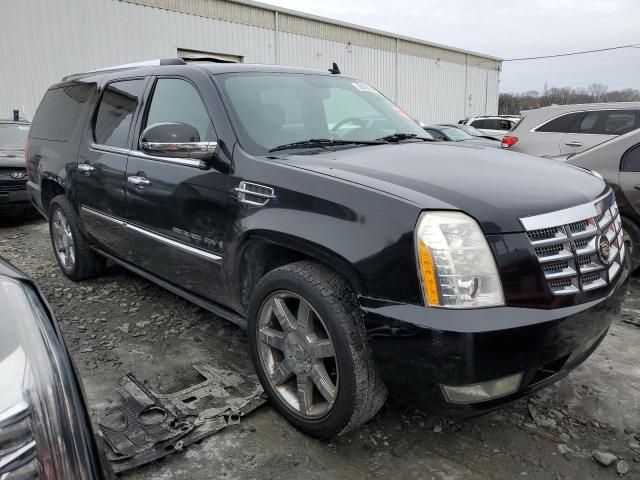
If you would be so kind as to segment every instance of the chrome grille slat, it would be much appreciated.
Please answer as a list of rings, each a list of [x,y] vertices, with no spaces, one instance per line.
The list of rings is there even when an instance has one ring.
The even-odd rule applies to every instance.
[[[0,413],[0,479],[5,480],[39,479],[40,469],[37,454],[36,442],[33,436],[31,425],[31,410],[28,404],[22,401]]]
[[[611,283],[622,268],[625,253],[621,235],[621,221],[617,205],[613,199],[613,194],[609,193],[593,203],[559,211],[557,216],[552,213],[521,219],[550,290],[556,295],[576,294],[582,291],[589,291],[602,288]],[[609,257],[605,255],[606,243],[602,245],[605,238],[609,241]],[[587,214],[583,219],[578,216]]]

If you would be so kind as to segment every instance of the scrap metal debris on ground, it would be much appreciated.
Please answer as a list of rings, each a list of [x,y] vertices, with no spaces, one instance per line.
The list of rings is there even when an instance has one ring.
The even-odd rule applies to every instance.
[[[202,382],[175,393],[165,394],[156,392],[147,387],[131,373],[123,378],[118,392],[123,400],[122,404],[107,409],[99,422],[101,433],[109,447],[107,456],[116,473],[131,469],[151,462],[184,448],[231,425],[240,423],[241,418],[266,402],[264,392],[255,375],[247,375],[200,364],[192,366],[206,379]]]

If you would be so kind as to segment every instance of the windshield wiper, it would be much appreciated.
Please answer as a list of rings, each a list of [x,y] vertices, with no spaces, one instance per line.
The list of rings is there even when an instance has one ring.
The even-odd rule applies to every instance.
[[[299,148],[308,148],[341,145],[359,144],[368,145],[376,145],[386,143],[385,141],[379,140],[368,141],[366,140],[340,140],[320,138],[316,139],[310,139],[277,146],[270,149],[269,153],[288,149]]]
[[[401,133],[396,133],[383,137],[377,139],[378,141],[391,142],[399,142],[403,140],[414,140],[429,141],[433,141],[436,139],[423,137],[419,137],[415,134],[411,133],[403,133],[399,132]]]

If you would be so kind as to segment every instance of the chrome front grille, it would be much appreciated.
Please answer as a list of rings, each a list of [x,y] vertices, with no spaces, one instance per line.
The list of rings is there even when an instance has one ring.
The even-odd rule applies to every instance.
[[[552,213],[520,219],[525,229],[551,291],[557,295],[573,294],[602,288],[611,283],[620,271],[624,261],[625,251],[620,214],[611,192],[595,202]]]
[[[0,480],[35,480],[41,478],[40,467],[36,451],[36,445],[31,428],[30,408],[26,403],[22,402],[0,413]]]

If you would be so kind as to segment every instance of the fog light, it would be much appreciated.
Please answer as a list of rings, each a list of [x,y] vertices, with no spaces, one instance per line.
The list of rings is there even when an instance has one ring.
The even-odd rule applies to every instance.
[[[514,393],[519,389],[523,376],[523,371],[516,374],[498,379],[486,382],[468,385],[453,386],[441,385],[446,400],[451,403],[461,403],[466,404],[486,401],[498,398]]]

